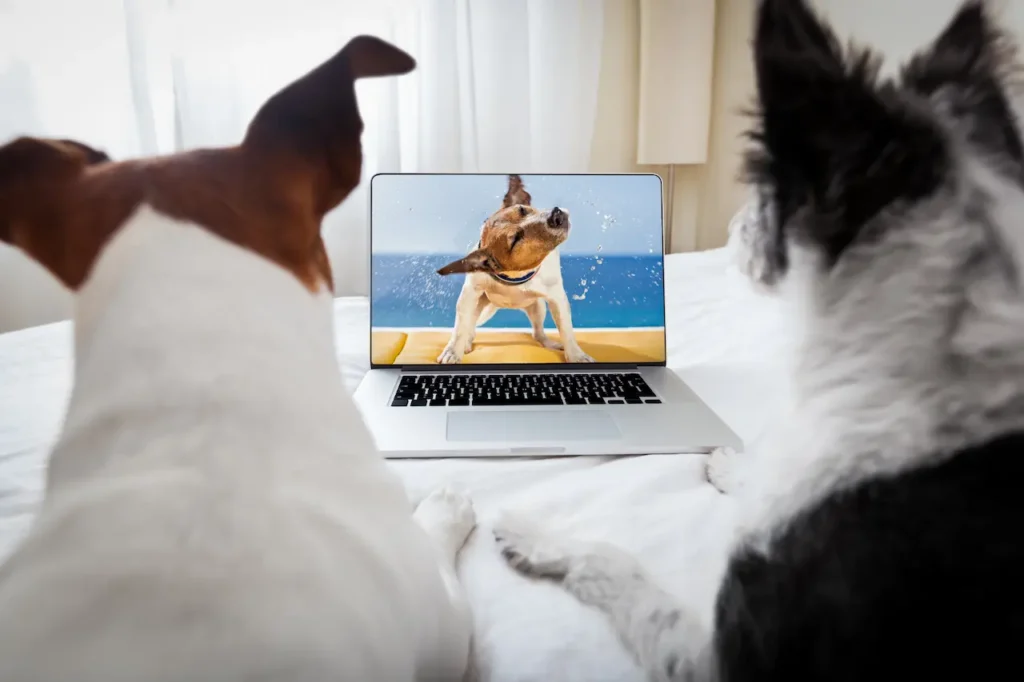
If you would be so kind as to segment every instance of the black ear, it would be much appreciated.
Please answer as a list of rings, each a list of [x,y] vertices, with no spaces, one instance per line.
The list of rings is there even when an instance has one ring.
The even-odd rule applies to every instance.
[[[1006,95],[1005,82],[1015,68],[1016,52],[1014,42],[999,28],[991,15],[986,2],[971,0],[964,4],[931,46],[908,61],[901,73],[903,85],[915,92],[942,102],[946,111],[965,125],[969,139],[990,155],[1010,158],[1019,167],[1024,161],[1024,148],[1020,138],[1018,122]]]
[[[897,199],[919,199],[935,190],[942,175],[945,157],[944,144],[932,123],[900,102],[892,85],[876,83],[880,60],[868,50],[843,50],[835,35],[803,0],[761,0],[755,21],[754,62],[758,97],[755,128],[749,135],[754,143],[746,162],[747,179],[760,186],[772,214],[766,218],[775,231],[773,256],[781,272],[788,266],[781,235],[794,215],[805,208],[814,219],[797,221],[806,232],[800,235],[815,243],[831,265],[854,239],[861,225]]]
[[[450,263],[437,270],[437,274],[444,276],[452,274],[476,272],[490,272],[494,271],[494,264],[489,252],[483,249],[477,249],[466,256]]]
[[[508,188],[506,194],[503,199],[503,207],[507,207],[515,205],[531,205],[532,197],[526,190],[521,178],[519,175],[509,175],[508,180]]]

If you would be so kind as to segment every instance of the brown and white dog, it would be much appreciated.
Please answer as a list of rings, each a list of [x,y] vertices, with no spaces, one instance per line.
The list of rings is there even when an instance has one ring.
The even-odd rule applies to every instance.
[[[324,214],[344,200],[361,178],[361,125],[353,79],[405,73],[415,67],[411,57],[376,38],[359,37],[328,61],[271,98],[255,116],[240,146],[116,163],[78,142],[22,138],[0,147],[0,240],[18,246],[76,292],[74,387],[62,433],[51,455],[45,501],[31,533],[0,570],[0,681],[152,682],[285,680],[299,682],[459,680],[467,667],[472,622],[453,570],[456,556],[476,520],[469,501],[449,491],[434,492],[412,513],[402,485],[379,456],[339,376],[333,337],[332,276],[319,230]]]
[[[587,363],[595,361],[578,346],[573,329],[569,299],[563,284],[558,248],[567,238],[571,228],[568,212],[558,207],[547,210],[535,209],[519,175],[510,175],[502,206],[483,224],[478,248],[466,256],[439,269],[439,275],[467,273],[456,307],[456,319],[451,338],[438,359],[441,364],[458,364],[472,348],[476,328],[491,318],[499,308],[522,309],[530,319],[534,338],[544,347],[563,351],[567,363]],[[559,333],[560,342],[546,336],[543,326],[548,304]]]

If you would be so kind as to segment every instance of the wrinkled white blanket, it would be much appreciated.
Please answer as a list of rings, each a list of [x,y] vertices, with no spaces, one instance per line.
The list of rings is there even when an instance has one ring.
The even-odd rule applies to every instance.
[[[708,612],[733,522],[733,502],[705,482],[703,455],[659,456],[624,458],[584,458],[545,460],[425,460],[393,463],[415,501],[435,486],[451,482],[472,495],[482,521],[465,549],[460,570],[474,610],[478,664],[482,679],[494,682],[544,681],[618,682],[644,679],[615,639],[601,615],[588,611],[552,585],[530,583],[509,571],[495,552],[488,522],[502,508],[523,509],[582,536],[610,540],[639,555],[646,566],[686,603]],[[775,360],[784,342],[774,301],[754,294],[743,279],[731,271],[725,249],[667,257],[666,264],[669,363],[746,440],[754,438],[772,416],[779,367]],[[57,434],[71,382],[71,326],[67,322],[0,335],[0,557],[5,556],[27,529],[40,498],[46,451]],[[336,301],[338,356],[346,383],[353,390],[368,368],[368,308],[365,298],[343,298]]]

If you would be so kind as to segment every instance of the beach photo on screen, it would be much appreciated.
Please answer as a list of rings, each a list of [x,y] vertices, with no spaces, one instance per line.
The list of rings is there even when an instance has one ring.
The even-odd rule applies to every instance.
[[[482,226],[500,211],[511,183],[509,175],[409,174],[381,174],[371,180],[371,353],[373,365],[436,365],[452,337],[458,300],[467,277],[492,277],[503,286],[537,287],[535,283],[520,284],[500,273],[441,274],[437,271],[480,248]],[[564,291],[571,311],[572,328],[580,349],[596,363],[660,363],[665,361],[661,183],[656,175],[521,175],[521,181],[529,197],[530,210],[546,216],[556,207],[567,214],[571,227],[557,249]],[[460,363],[510,365],[567,362],[549,300],[543,324],[544,334],[556,343],[540,344],[525,310],[500,306],[477,328]],[[535,269],[515,276],[530,278]]]

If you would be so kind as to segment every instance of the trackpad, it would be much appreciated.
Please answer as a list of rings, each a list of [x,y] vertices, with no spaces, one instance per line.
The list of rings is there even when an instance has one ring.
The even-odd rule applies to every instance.
[[[604,440],[621,438],[621,434],[610,414],[604,411],[562,411],[556,412],[538,411],[482,411],[468,410],[448,413],[447,441],[479,441],[498,442]]]

